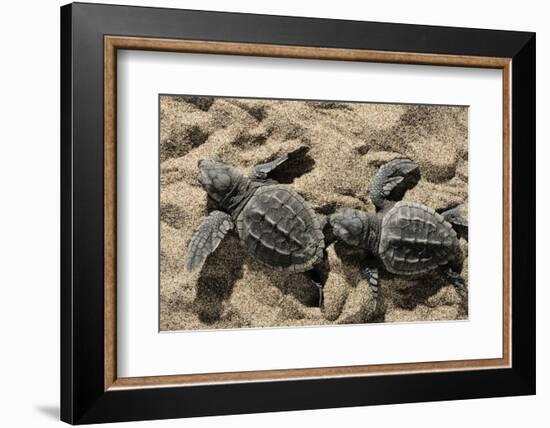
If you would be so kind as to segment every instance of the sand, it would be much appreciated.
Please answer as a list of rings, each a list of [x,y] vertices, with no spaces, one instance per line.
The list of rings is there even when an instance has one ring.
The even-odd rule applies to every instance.
[[[162,95],[160,103],[160,330],[211,329],[365,323],[451,320],[467,318],[467,309],[452,286],[438,275],[407,279],[380,273],[381,292],[378,310],[374,312],[369,287],[360,277],[361,257],[340,245],[331,245],[327,248],[330,269],[325,288],[325,304],[323,309],[317,308],[317,291],[307,276],[274,271],[246,254],[235,235],[228,235],[214,254],[208,258],[201,272],[189,273],[183,268],[186,249],[195,229],[213,207],[197,180],[197,160],[214,158],[231,164],[246,174],[256,164],[301,148],[307,153],[296,168],[296,177],[287,177],[296,191],[302,195],[321,216],[329,214],[339,207],[350,207],[375,212],[368,191],[368,182],[382,163],[398,157],[409,157],[419,164],[422,176],[416,187],[406,193],[404,200],[421,203],[438,210],[464,204],[463,215],[467,217],[468,143],[467,107],[293,101],[171,96]],[[462,275],[468,281],[467,242],[461,238],[460,243],[465,259]]]

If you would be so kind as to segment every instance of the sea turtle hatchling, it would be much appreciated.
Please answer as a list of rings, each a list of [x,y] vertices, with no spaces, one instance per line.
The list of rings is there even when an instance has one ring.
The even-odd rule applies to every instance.
[[[321,222],[305,200],[289,185],[281,184],[268,176],[289,159],[288,154],[269,162],[257,165],[249,176],[244,176],[235,168],[222,162],[213,160],[198,160],[199,181],[219,209],[211,212],[197,229],[189,244],[185,263],[188,271],[194,271],[202,266],[209,254],[213,253],[228,232],[236,230],[241,243],[249,254],[272,268],[297,273],[309,271],[323,265],[325,245]],[[319,290],[319,305],[322,306],[322,284],[311,276],[312,280]]]
[[[382,165],[369,184],[369,192],[377,211],[373,213],[347,208],[340,209],[330,216],[329,221],[336,239],[342,241],[351,246],[365,250],[370,257],[366,262],[361,275],[369,282],[375,301],[375,310],[378,296],[378,268],[380,267],[393,274],[407,276],[415,276],[438,270],[442,272],[454,286],[461,297],[467,300],[467,289],[464,281],[460,274],[463,260],[457,230],[462,234],[467,228],[467,223],[460,215],[460,206],[440,213],[422,204],[403,201],[395,202],[418,181],[418,165],[409,159],[396,159]]]

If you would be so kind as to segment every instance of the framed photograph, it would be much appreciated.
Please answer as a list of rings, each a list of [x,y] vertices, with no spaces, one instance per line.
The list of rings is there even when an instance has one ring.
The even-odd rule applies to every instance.
[[[75,3],[61,8],[61,192],[62,196],[61,335],[61,419],[75,424],[535,394],[535,37],[534,33]]]

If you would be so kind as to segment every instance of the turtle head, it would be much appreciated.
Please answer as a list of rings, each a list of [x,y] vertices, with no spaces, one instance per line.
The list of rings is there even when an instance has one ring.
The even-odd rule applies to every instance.
[[[348,208],[343,208],[338,210],[330,216],[329,221],[334,234],[337,239],[353,247],[368,247],[370,238],[376,234],[378,229],[376,216],[362,211]]]
[[[232,191],[242,178],[242,174],[235,168],[222,162],[213,160],[198,160],[199,177],[199,181],[211,199],[220,204],[228,194]]]

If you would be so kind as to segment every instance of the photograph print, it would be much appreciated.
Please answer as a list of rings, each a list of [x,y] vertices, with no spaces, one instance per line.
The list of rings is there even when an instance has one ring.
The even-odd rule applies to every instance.
[[[468,319],[468,110],[467,106],[397,104],[316,100],[265,99],[169,94],[160,94],[159,103],[160,255],[160,331],[169,331],[463,320]]]

